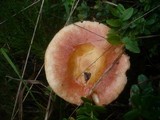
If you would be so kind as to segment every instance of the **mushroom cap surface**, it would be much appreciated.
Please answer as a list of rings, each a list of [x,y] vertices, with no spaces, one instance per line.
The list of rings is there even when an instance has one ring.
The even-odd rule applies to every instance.
[[[55,93],[62,98],[67,101],[73,104],[79,105],[83,103],[80,97],[87,97],[91,99],[98,105],[104,105],[108,104],[117,98],[123,89],[127,82],[126,72],[130,66],[129,57],[124,53],[124,49],[122,45],[114,46],[107,42],[107,35],[109,28],[105,25],[97,22],[83,21],[84,22],[79,22],[66,26],[59,31],[54,37],[49,44],[46,51],[45,56],[45,71],[47,80],[49,84]]]

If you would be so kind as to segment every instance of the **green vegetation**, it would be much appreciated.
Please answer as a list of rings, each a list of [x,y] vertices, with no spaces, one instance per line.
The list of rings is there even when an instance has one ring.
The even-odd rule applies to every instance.
[[[35,1],[23,0],[1,0],[0,5],[0,74],[0,118],[4,120],[13,119],[11,120],[22,119],[42,120],[40,119],[61,120],[65,119],[74,120],[123,120],[121,119],[130,120],[156,120],[160,119],[160,58],[160,51],[160,0],[111,0],[111,2],[104,0],[83,0],[79,1],[71,0],[61,0],[57,1],[51,0],[39,0]],[[51,91],[46,80],[43,66],[45,49],[57,31],[58,31],[65,25],[78,21],[82,21],[84,20],[97,21],[105,24],[111,27],[111,29],[108,35],[108,41],[115,45],[120,44],[124,44],[127,53],[130,57],[131,63],[131,67],[127,74],[128,78],[128,84],[119,98],[108,106],[100,107],[96,106],[90,101],[83,99],[85,102],[82,106],[76,107],[64,101],[53,93]]]

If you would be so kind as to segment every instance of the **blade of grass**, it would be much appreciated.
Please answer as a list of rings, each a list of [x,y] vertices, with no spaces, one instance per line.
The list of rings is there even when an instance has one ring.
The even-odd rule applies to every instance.
[[[41,1],[39,0],[36,1],[24,8],[18,12],[12,15],[11,18],[12,18],[16,16],[26,10],[39,2]],[[1,25],[9,20],[10,19],[6,19],[2,21],[1,20],[0,25]]]
[[[44,64],[43,64],[40,69],[34,80],[35,81],[36,81],[44,66]],[[23,103],[24,102],[28,95],[30,90],[32,89],[33,85],[34,84],[32,84],[29,89],[29,91],[28,91],[23,99]]]
[[[7,54],[3,48],[1,48],[1,52],[7,61],[11,66],[20,79],[21,80],[20,83],[21,83],[20,86],[22,86],[22,77],[21,77],[19,72],[18,71],[18,70],[12,61]],[[17,93],[15,102],[12,114],[11,120],[12,120],[14,114],[13,114],[16,108],[16,107],[18,100],[20,92],[20,88],[18,88],[18,92]]]
[[[30,43],[30,45],[28,49],[28,51],[25,62],[22,74],[22,77],[20,78],[23,78],[25,73],[28,62],[28,61],[30,54],[32,46],[34,40],[38,25],[42,11],[44,3],[44,0],[42,0],[41,4],[37,18],[36,22],[32,36]],[[19,96],[22,85],[22,82],[20,82],[17,94],[17,96]],[[15,115],[16,116],[18,109],[15,113],[15,108],[13,112],[12,111],[12,115],[11,119],[14,119]],[[38,105],[43,108],[43,106],[37,102],[33,95],[31,94],[33,98],[37,104]],[[15,105],[13,106],[16,106],[17,102],[17,98],[15,101]],[[29,88],[28,89],[29,91]]]
[[[72,7],[68,18],[65,24],[65,26],[68,25],[68,24],[73,13],[77,7],[78,4],[80,0],[76,0],[78,1],[76,3],[74,2]],[[75,6],[74,4],[75,3]]]
[[[160,7],[160,4],[158,4],[158,5],[147,12],[145,13],[141,16],[135,19],[126,25],[122,28],[121,28],[117,31],[120,31],[124,28],[126,28],[130,26],[130,25],[138,20],[143,17],[147,15]]]
[[[16,73],[19,78],[21,78],[20,74],[16,66],[15,67],[15,63],[14,65],[13,63],[5,51],[4,48],[1,48],[0,50],[3,55],[7,61],[13,69],[15,73]]]
[[[32,83],[38,83],[44,87],[46,88],[48,87],[38,81],[37,80],[38,77],[42,70],[44,66],[44,64],[43,64],[37,74],[34,80],[30,80],[34,82],[30,82]],[[22,103],[24,102],[27,97],[33,86],[33,84],[32,84],[24,97]],[[19,109],[17,109],[17,112],[16,110],[15,115],[18,113]],[[13,78],[12,77],[12,79],[13,79]],[[38,104],[39,104],[39,103],[38,102]]]
[[[9,57],[5,51],[4,48],[1,48],[0,50],[3,55],[7,61],[13,69],[19,78],[20,79],[21,87],[23,82],[24,86],[30,94],[37,104],[43,108],[45,108],[43,106],[39,104],[31,92],[28,86],[27,85],[27,84],[22,78],[20,75],[20,74],[16,66]],[[19,96],[19,95],[21,92],[21,91],[19,88],[16,96],[16,100],[15,101],[16,105],[14,105],[13,111],[15,111]],[[11,115],[14,116],[14,115],[15,114]]]

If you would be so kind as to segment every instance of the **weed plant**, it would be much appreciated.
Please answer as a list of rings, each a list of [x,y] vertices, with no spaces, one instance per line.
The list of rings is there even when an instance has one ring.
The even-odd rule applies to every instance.
[[[160,0],[94,0],[96,1],[88,0],[37,0],[33,1],[29,0],[1,0],[0,3],[0,78],[0,119],[5,120],[11,119],[12,120],[21,119],[42,120],[90,120],[159,120],[160,118],[160,56],[160,21]],[[111,44],[115,45],[123,43],[126,49],[126,53],[130,56],[131,64],[131,69],[127,72],[128,80],[126,87],[120,97],[109,105],[101,107],[95,105],[90,101],[83,98],[84,104],[78,107],[70,104],[64,101],[53,93],[46,81],[44,70],[44,54],[47,46],[57,31],[58,31],[64,26],[77,21],[82,21],[85,20],[96,21],[108,25],[111,29],[108,35],[108,40]]]

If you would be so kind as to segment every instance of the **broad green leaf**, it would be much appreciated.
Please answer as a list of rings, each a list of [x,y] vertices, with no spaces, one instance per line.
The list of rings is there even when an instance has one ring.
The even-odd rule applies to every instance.
[[[88,116],[80,115],[77,117],[77,120],[88,120],[90,118]]]
[[[115,8],[111,7],[109,9],[112,15],[119,18],[121,16],[120,11]]]
[[[78,8],[77,6],[78,13],[79,11],[78,18],[82,20],[87,18],[89,13],[90,8],[88,7],[86,2],[84,0]]]
[[[136,94],[132,96],[131,95],[130,101],[133,107],[135,108],[139,108],[141,105],[141,98],[140,94]]]
[[[147,95],[152,94],[153,94],[154,90],[152,86],[152,83],[151,82],[147,82],[147,83],[140,86],[142,90],[143,95],[144,94],[149,94]]]
[[[76,119],[77,120],[99,120],[95,117],[91,118],[92,117],[85,116],[81,116]]]
[[[142,101],[141,106],[142,111],[141,116],[143,116],[144,119],[149,120],[158,120],[160,115],[159,112],[160,114],[160,108],[159,110],[160,105],[159,100],[160,102],[160,96],[157,95],[157,96],[152,95],[154,94],[150,95],[146,94],[146,95],[142,97]]]
[[[106,111],[105,107],[101,106],[95,106],[97,105],[93,106],[93,109],[98,112],[102,112],[100,113],[105,112],[106,112]]]
[[[147,81],[148,79],[145,75],[141,74],[138,76],[138,84],[141,89],[143,90],[147,89],[145,88],[148,87],[148,82]]]
[[[122,4],[118,4],[117,8],[121,14],[125,11],[125,9],[123,5]]]
[[[86,114],[88,114],[90,111],[91,110],[86,108],[88,107],[83,107],[85,106],[82,107],[77,110],[77,114],[81,115]],[[85,111],[85,112],[84,113],[84,111]]]
[[[122,25],[122,21],[119,19],[108,19],[110,20],[106,20],[106,23],[112,27],[118,27]]]
[[[141,82],[148,80],[148,79],[144,74],[140,74],[138,77],[138,82],[140,82],[143,81]]]
[[[63,4],[65,7],[65,8],[67,15],[69,15],[70,9],[71,5],[72,7],[73,1],[74,0],[69,0],[65,1],[67,0],[62,0]]]
[[[142,109],[146,110],[150,108],[152,108],[153,105],[154,107],[154,99],[155,101],[157,100],[153,98],[157,98],[152,95],[149,95],[147,94],[143,96],[141,98],[142,103],[141,101],[141,103]]]
[[[147,26],[148,25],[151,25],[155,23],[155,19],[153,18],[146,21]]]
[[[92,101],[90,99],[83,97],[80,98],[82,99],[84,103],[91,103],[92,105]]]
[[[128,112],[124,115],[124,120],[138,120],[138,119],[140,115],[140,110],[138,109],[134,109]]]
[[[130,51],[134,53],[140,53],[140,50],[138,46],[138,42],[134,39],[132,39],[128,37],[124,37],[122,40],[122,41],[125,45],[125,48]]]
[[[132,85],[131,88],[130,92],[130,96],[132,96],[136,94],[139,94],[140,92],[140,90],[138,86],[136,85]]]
[[[63,118],[63,120],[67,120],[69,119]]]
[[[121,40],[121,38],[115,31],[111,30],[110,31],[107,35],[108,36],[107,41],[112,44],[114,45],[118,45],[122,43]]]
[[[142,3],[146,1],[144,0],[138,0]]]
[[[129,19],[130,19],[133,14],[134,9],[133,8],[129,8],[127,9],[123,12],[123,13],[121,17],[123,21],[125,21]]]

